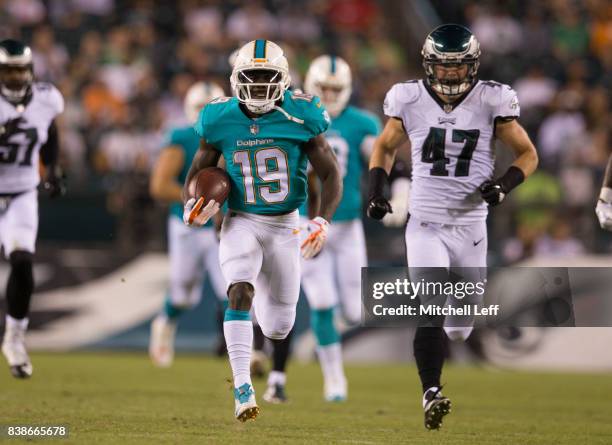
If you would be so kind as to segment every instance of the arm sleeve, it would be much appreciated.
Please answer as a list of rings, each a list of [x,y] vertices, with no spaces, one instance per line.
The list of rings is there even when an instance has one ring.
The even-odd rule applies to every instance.
[[[166,147],[176,145],[181,145],[181,142],[176,130],[177,129],[170,129],[166,134],[164,138],[164,142],[163,147]]]
[[[395,84],[387,93],[383,105],[383,111],[386,116],[395,118],[402,119],[401,106],[398,95],[399,95],[399,85]]]
[[[56,165],[59,154],[59,137],[56,122],[52,121],[48,129],[48,135],[47,140],[40,150],[40,158],[44,166]]]
[[[331,121],[328,113],[321,103],[319,97],[314,96],[309,108],[309,115],[308,119],[305,119],[305,124],[311,135],[311,138],[315,137],[327,130]]]
[[[499,101],[496,103],[493,111],[494,119],[509,120],[517,118],[520,116],[520,107],[517,94],[509,85],[503,85],[500,90],[499,95]]]
[[[208,108],[206,105],[200,112],[197,120],[193,127],[196,133],[199,137],[205,139],[206,141],[205,133],[206,135],[206,112]]]
[[[64,99],[62,95],[58,89],[54,85],[49,84],[50,86],[49,99],[52,107],[54,111],[55,115],[61,114],[64,110],[65,104]]]

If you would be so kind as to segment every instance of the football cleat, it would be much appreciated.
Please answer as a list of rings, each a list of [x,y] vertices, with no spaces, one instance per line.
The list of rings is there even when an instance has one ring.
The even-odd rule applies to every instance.
[[[255,420],[259,413],[259,408],[256,402],[254,389],[250,384],[246,383],[238,388],[234,388],[235,406],[235,415],[236,419],[242,422],[246,422],[248,420]]]
[[[264,400],[269,403],[278,404],[287,403],[288,399],[286,395],[284,385],[278,384],[272,384],[274,385],[269,385],[266,391],[263,396]]]
[[[324,385],[324,397],[327,402],[343,402],[347,400],[347,382],[345,378],[339,379],[326,379]]]
[[[6,325],[4,338],[2,344],[2,352],[6,359],[9,365],[11,373],[15,378],[27,378],[31,377],[33,370],[31,362],[26,350],[25,343],[25,336],[26,328],[17,326],[12,326]]]
[[[168,318],[162,315],[159,315],[152,321],[151,325],[149,349],[149,354],[152,361],[156,366],[164,368],[170,367],[172,365],[174,356],[174,345],[176,329],[176,324],[168,320]]]
[[[431,430],[436,430],[441,427],[444,416],[450,413],[451,409],[451,401],[440,393],[442,387],[439,388],[431,388],[425,392],[423,396],[424,416],[424,424],[426,429]]]
[[[266,367],[267,357],[263,351],[259,350],[253,350],[251,357],[250,369],[250,373],[252,377],[257,378],[263,378],[266,373]]]

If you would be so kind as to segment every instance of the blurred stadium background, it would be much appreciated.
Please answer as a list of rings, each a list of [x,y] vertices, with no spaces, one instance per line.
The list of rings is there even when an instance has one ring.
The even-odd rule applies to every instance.
[[[36,78],[54,83],[63,93],[67,106],[60,120],[62,160],[69,177],[69,194],[53,202],[41,198],[41,218],[35,272],[37,287],[28,342],[33,349],[54,350],[93,349],[145,349],[148,338],[148,324],[164,297],[168,270],[165,255],[166,209],[152,201],[148,194],[148,176],[168,127],[186,122],[182,105],[184,93],[195,80],[215,80],[229,93],[229,54],[242,43],[257,38],[269,38],[280,44],[288,55],[295,87],[299,86],[311,58],[331,51],[346,59],[354,71],[353,103],[381,115],[384,95],[393,83],[422,76],[420,49],[427,31],[444,21],[468,24],[481,42],[482,60],[479,77],[507,83],[518,91],[522,112],[521,120],[539,150],[540,170],[514,193],[509,201],[490,215],[490,265],[508,265],[530,260],[544,265],[551,257],[569,266],[612,264],[610,234],[599,229],[593,210],[611,144],[612,4],[605,0],[490,1],[418,0],[399,2],[391,0],[234,1],[72,0],[0,0],[0,37],[20,38],[32,45]],[[608,330],[560,330],[535,330],[518,336],[475,335],[474,344],[451,350],[457,361],[471,361],[480,356],[507,366],[541,366],[578,369],[612,369],[612,358],[600,353],[612,338]],[[355,329],[347,331],[347,360],[411,360],[411,331]],[[216,338],[216,303],[207,284],[202,304],[180,322],[178,349],[212,352]],[[404,265],[403,231],[365,220],[370,265]],[[306,335],[297,338],[295,351],[300,358],[313,358],[313,341]],[[302,334],[308,326],[306,304],[302,298],[295,331]],[[0,283],[3,287],[9,267],[0,262]],[[501,150],[499,158],[500,169],[510,161]]]

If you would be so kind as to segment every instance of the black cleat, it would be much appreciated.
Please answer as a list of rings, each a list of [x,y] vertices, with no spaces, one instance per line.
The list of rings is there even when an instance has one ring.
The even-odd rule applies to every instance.
[[[441,387],[434,391],[432,390],[427,390],[423,397],[425,402],[424,409],[424,424],[426,429],[431,430],[437,430],[441,427],[444,416],[450,413],[451,409],[451,401],[440,393]]]
[[[263,396],[264,400],[269,403],[278,404],[287,403],[288,399],[286,395],[284,385],[276,384],[274,385],[270,385],[267,389]]]

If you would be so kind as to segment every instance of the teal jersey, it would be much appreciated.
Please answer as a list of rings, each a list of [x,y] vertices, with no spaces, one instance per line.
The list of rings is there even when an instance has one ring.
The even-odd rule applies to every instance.
[[[325,134],[326,140],[335,152],[341,174],[343,178],[343,193],[342,198],[331,221],[346,221],[361,217],[362,198],[361,193],[361,180],[364,169],[368,161],[363,157],[361,148],[365,138],[369,136],[377,136],[381,130],[381,123],[378,117],[369,112],[349,105],[336,117],[332,120],[331,125]],[[305,205],[300,208],[300,214],[307,215],[307,206]]]
[[[275,110],[254,119],[247,117],[242,110],[236,98],[218,98],[209,103],[201,112],[199,118],[194,127],[196,133],[219,151],[224,158],[231,183],[228,205],[230,209],[257,214],[275,214],[289,212],[298,208],[305,201],[307,194],[307,157],[301,147],[304,143],[327,130],[329,123],[329,116],[317,97],[286,91],[281,105],[283,110],[299,122],[290,119],[282,112]]]
[[[166,137],[165,146],[172,146],[180,148],[183,151],[184,159],[183,167],[176,178],[177,183],[184,184],[193,159],[199,148],[199,137],[190,125],[185,127],[177,127],[170,130]],[[183,204],[180,202],[172,202],[169,208],[170,214],[179,218],[182,220],[183,216]],[[205,226],[212,226],[212,219],[205,224]]]

